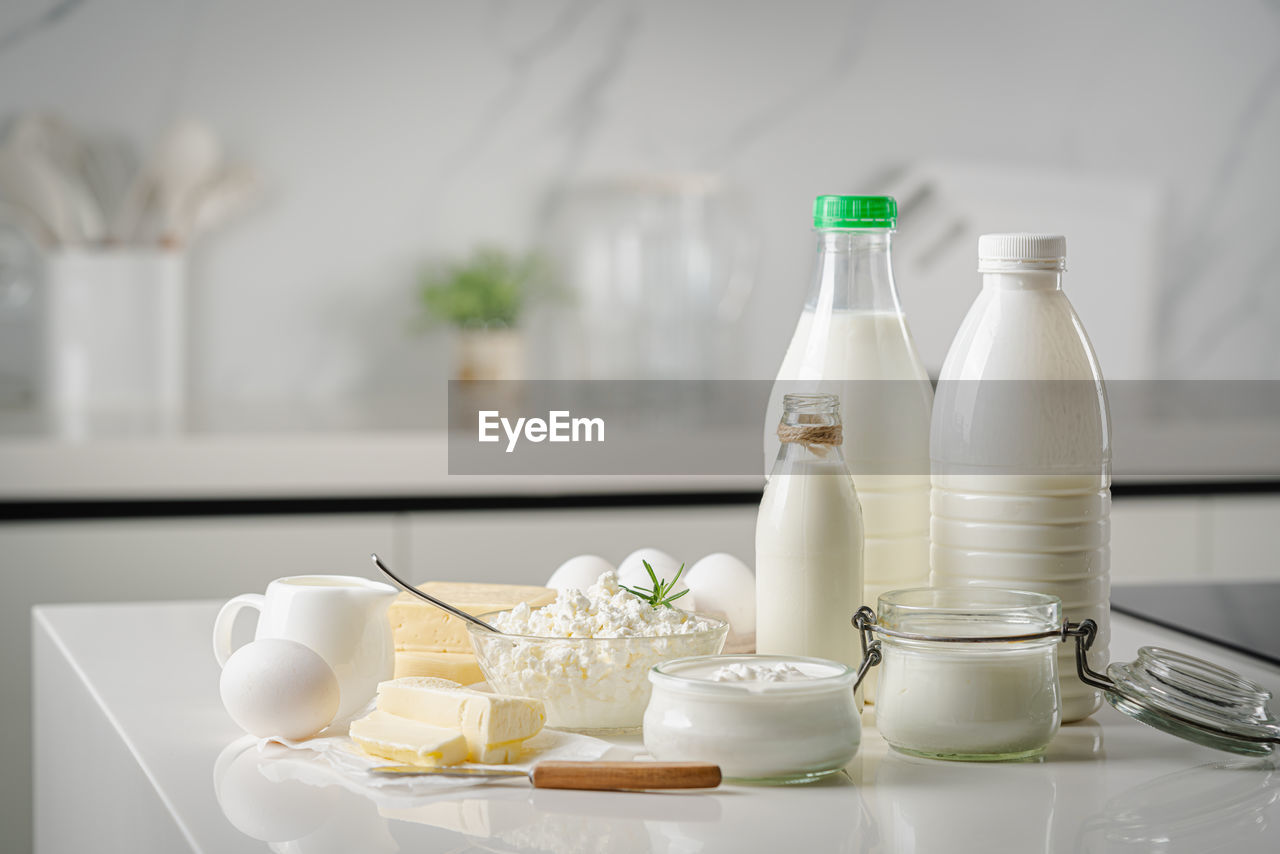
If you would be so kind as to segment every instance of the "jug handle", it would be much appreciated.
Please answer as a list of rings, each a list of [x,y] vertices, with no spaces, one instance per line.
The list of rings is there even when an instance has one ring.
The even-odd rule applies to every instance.
[[[222,606],[215,620],[213,631],[213,649],[215,657],[220,667],[224,666],[233,652],[231,641],[232,629],[236,615],[245,607],[255,608],[261,614],[265,597],[261,594],[242,594],[231,599]]]

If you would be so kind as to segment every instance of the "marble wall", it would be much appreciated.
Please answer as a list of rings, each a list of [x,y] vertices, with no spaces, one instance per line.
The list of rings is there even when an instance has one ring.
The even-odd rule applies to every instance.
[[[593,176],[651,171],[711,171],[727,177],[748,200],[758,254],[756,287],[736,331],[744,376],[772,377],[798,312],[810,263],[809,205],[816,192],[892,191],[931,202],[907,213],[898,243],[900,285],[926,361],[936,368],[976,284],[970,235],[983,230],[1064,229],[1073,237],[1070,288],[1110,375],[1273,377],[1280,373],[1280,298],[1273,258],[1280,231],[1280,4],[1258,0],[1045,4],[1017,2],[638,2],[315,2],[311,0],[20,0],[0,8],[0,115],[50,108],[78,123],[152,140],[175,116],[198,115],[217,127],[233,154],[255,166],[268,188],[262,205],[193,250],[193,382],[198,395],[211,401],[332,400],[359,394],[417,394],[448,373],[443,337],[414,333],[414,274],[425,259],[465,252],[478,242],[533,243],[547,195]]]

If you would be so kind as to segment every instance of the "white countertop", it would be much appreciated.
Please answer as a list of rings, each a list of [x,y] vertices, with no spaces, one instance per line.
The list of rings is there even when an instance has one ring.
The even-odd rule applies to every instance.
[[[449,475],[445,432],[386,431],[362,433],[231,434],[158,436],[145,440],[122,438],[72,442],[43,439],[5,439],[0,442],[0,500],[80,500],[361,497],[581,494],[744,491],[762,489],[764,476],[654,475],[607,476]]]
[[[445,431],[382,430],[378,431],[296,432],[164,433],[147,436],[106,436],[75,440],[35,436],[0,436],[0,500],[54,501],[58,500],[346,498],[633,494],[668,492],[759,492],[765,478],[754,475],[450,475]],[[1171,475],[1115,475],[1115,484],[1275,480],[1268,472],[1280,470],[1273,433],[1266,437],[1267,454],[1254,453],[1262,440],[1253,437],[1245,444],[1224,443],[1212,456]],[[1155,435],[1150,446],[1173,459],[1181,445],[1166,435]],[[1233,459],[1223,456],[1235,448]]]
[[[353,498],[639,494],[663,492],[727,492],[761,490],[765,478],[761,475],[554,475],[450,475],[447,429],[418,403],[377,400],[361,405],[306,407],[211,407],[185,414],[181,425],[131,417],[86,416],[82,423],[35,410],[0,410],[0,501]]]
[[[438,417],[411,402],[376,401],[360,405],[317,407],[207,407],[204,412],[188,414],[182,427],[116,418],[66,424],[34,410],[0,410],[0,501],[353,498],[639,494],[666,492],[748,492],[762,489],[763,474],[516,475],[449,475],[448,434]],[[1276,480],[1280,472],[1280,449],[1274,420],[1250,419],[1205,423],[1173,419],[1132,422],[1114,438],[1115,484]],[[690,443],[719,443],[717,435],[690,434]]]
[[[151,814],[171,816],[177,839],[202,852],[322,851],[449,852],[473,851],[730,852],[1088,852],[1122,850],[1269,852],[1280,850],[1280,774],[1274,761],[1239,758],[1178,740],[1104,708],[1093,719],[1063,728],[1042,761],[1005,764],[950,763],[911,758],[889,750],[874,729],[867,729],[860,752],[843,775],[805,787],[726,787],[707,793],[610,793],[537,790],[506,784],[446,791],[410,809],[417,821],[388,818],[373,802],[343,788],[261,780],[237,802],[239,824],[257,821],[270,846],[235,829],[215,797],[214,763],[242,735],[221,709],[209,636],[217,603],[186,603],[51,606],[36,608],[37,688],[37,733],[37,841],[99,831],[99,850],[112,850],[110,831],[93,828],[91,813],[72,813],[76,786],[50,789],[66,750],[80,763],[79,779],[128,780],[124,772],[93,766],[109,761],[107,744],[95,753],[55,737],[58,713],[91,732],[96,718],[128,748],[117,752],[146,774]],[[1113,623],[1112,657],[1131,658],[1141,644],[1160,644],[1219,661],[1272,689],[1280,688],[1280,671],[1193,639],[1118,616]],[[78,697],[84,708],[66,709]]]

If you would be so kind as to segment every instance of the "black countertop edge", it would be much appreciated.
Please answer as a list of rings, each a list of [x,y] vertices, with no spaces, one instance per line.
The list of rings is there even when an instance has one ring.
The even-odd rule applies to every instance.
[[[632,493],[628,494],[547,494],[513,495],[296,497],[292,496],[246,498],[173,498],[165,499],[0,501],[0,522],[222,516],[343,514],[416,512],[607,509],[753,505],[760,501],[760,491],[740,491]]]
[[[417,496],[337,496],[315,497],[281,496],[253,497],[93,499],[57,500],[0,499],[0,522],[149,518],[473,511],[550,510],[734,506],[758,504],[761,493],[755,490],[647,492],[607,494],[564,494]],[[1125,483],[1113,485],[1112,493],[1115,498],[1226,495],[1280,494],[1280,480],[1250,480],[1246,481],[1216,481]]]
[[[1196,480],[1179,480],[1125,481],[1112,484],[1111,490],[1113,497],[1163,497],[1217,495],[1280,494],[1280,479],[1268,478],[1212,480],[1208,478]]]

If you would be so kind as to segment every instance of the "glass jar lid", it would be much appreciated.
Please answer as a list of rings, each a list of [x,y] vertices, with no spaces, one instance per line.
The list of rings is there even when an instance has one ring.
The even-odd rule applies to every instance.
[[[1144,723],[1196,743],[1240,754],[1268,755],[1280,747],[1280,725],[1266,706],[1272,694],[1260,686],[1219,665],[1176,651],[1155,647],[1142,647],[1134,662],[1112,664],[1107,669],[1107,676],[1112,685],[1104,691],[1107,702],[1119,711]]]

